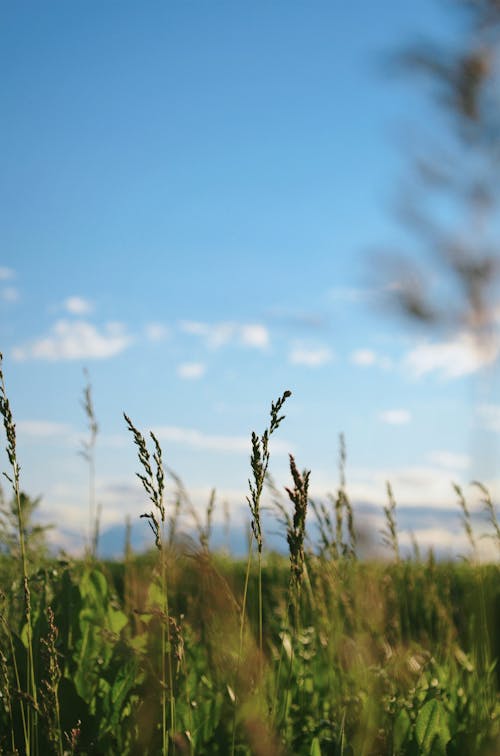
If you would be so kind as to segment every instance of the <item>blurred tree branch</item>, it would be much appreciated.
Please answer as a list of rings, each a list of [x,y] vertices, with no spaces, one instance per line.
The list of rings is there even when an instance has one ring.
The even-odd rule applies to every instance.
[[[500,203],[500,3],[496,0],[454,0],[450,5],[460,16],[460,30],[454,43],[420,42],[393,56],[391,62],[392,69],[424,77],[436,105],[436,119],[431,148],[428,144],[423,158],[421,153],[414,162],[411,190],[400,198],[399,219],[426,253],[416,261],[415,255],[398,252],[377,260],[385,278],[384,289],[391,303],[411,319],[434,327],[473,332],[479,349],[493,338],[499,314],[496,300],[500,257],[498,246],[500,227],[494,213]],[[439,131],[444,116],[444,134]]]

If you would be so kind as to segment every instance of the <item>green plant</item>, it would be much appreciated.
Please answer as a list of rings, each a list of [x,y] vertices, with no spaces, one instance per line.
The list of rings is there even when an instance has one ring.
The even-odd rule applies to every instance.
[[[38,691],[36,680],[33,641],[33,630],[27,552],[25,536],[26,532],[22,498],[20,488],[20,467],[17,457],[16,430],[9,401],[7,396],[2,367],[3,357],[0,352],[0,413],[2,417],[7,442],[6,451],[10,465],[11,473],[3,473],[11,486],[16,506],[24,603],[24,613],[27,655],[26,676],[24,686],[25,699],[20,702],[24,736],[24,745],[27,756],[37,752]]]
[[[92,392],[92,388],[88,372],[85,369],[84,373],[87,381],[83,394],[83,399],[81,403],[87,418],[89,435],[87,440],[82,441],[80,453],[86,461],[88,465],[89,476],[88,485],[88,495],[89,515],[87,552],[90,558],[95,559],[97,555],[99,536],[100,511],[96,506],[95,475],[95,447],[99,428],[95,414]]]
[[[154,451],[151,459],[144,437],[134,425],[128,416],[124,413],[124,418],[138,448],[138,457],[143,469],[143,473],[136,473],[144,488],[153,507],[149,513],[145,513],[140,516],[147,520],[155,537],[155,544],[159,554],[160,587],[161,591],[159,602],[161,614],[161,672],[162,754],[169,754],[169,734],[175,753],[175,745],[174,736],[176,729],[174,683],[172,655],[171,622],[169,610],[166,555],[164,544],[164,530],[165,516],[164,493],[164,473],[161,448],[158,440],[151,430],[150,435],[154,445]],[[167,724],[167,700],[169,704],[170,714],[169,727]],[[152,463],[156,469],[153,473]]]
[[[400,562],[400,554],[397,530],[397,526],[395,514],[396,510],[396,502],[393,493],[391,484],[387,481],[386,486],[388,501],[388,505],[384,507],[384,511],[386,523],[386,527],[382,534],[383,543],[388,546],[393,553],[396,562]]]
[[[122,755],[167,753],[254,756],[377,754],[384,756],[492,756],[500,748],[500,709],[497,661],[500,655],[497,612],[500,595],[499,566],[472,559],[447,564],[434,559],[404,559],[400,553],[394,498],[389,488],[385,536],[396,558],[387,563],[355,556],[354,523],[350,529],[342,445],[339,495],[314,504],[323,528],[316,551],[308,517],[310,473],[290,459],[291,484],[285,490],[288,502],[269,476],[269,434],[281,421],[279,401],[273,404],[268,434],[253,440],[249,503],[253,525],[249,555],[245,561],[209,548],[215,493],[210,497],[205,520],[198,523],[199,542],[182,538],[177,520],[192,507],[183,485],[177,479],[173,513],[167,517],[162,449],[153,433],[153,450],[127,416],[126,422],[137,446],[141,469],[138,474],[151,506],[144,515],[154,535],[154,548],[137,555],[128,546],[123,562],[38,560],[36,533],[28,525],[22,495],[14,496],[19,533],[0,557],[6,577],[0,595],[0,752],[62,756],[68,753]],[[288,556],[264,552],[265,536],[260,518],[264,479],[279,507],[289,548]],[[12,464],[11,485],[19,478],[12,416],[3,385],[2,410]],[[496,537],[496,512],[485,487],[480,487],[491,533]],[[264,558],[251,560],[259,531]],[[469,509],[461,501],[462,516],[474,539]],[[23,536],[28,582],[24,581],[21,541]]]
[[[285,416],[280,414],[285,402],[292,394],[287,389],[277,401],[271,403],[270,420],[269,426],[260,437],[253,431],[251,438],[252,450],[250,462],[254,480],[249,480],[250,495],[247,499],[251,515],[251,525],[253,537],[257,545],[259,585],[258,594],[259,620],[258,624],[259,630],[259,648],[262,654],[262,627],[263,623],[262,608],[262,584],[261,580],[262,560],[263,538],[261,522],[261,499],[270,460],[269,440],[271,436],[278,428]],[[244,615],[246,603],[246,589],[244,595],[244,602],[242,612],[242,633]],[[249,550],[249,565],[252,557],[252,541]]]

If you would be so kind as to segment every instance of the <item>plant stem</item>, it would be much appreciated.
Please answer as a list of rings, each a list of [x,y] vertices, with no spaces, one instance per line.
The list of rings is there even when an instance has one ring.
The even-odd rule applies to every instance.
[[[27,633],[27,654],[28,658],[26,684],[26,692],[32,700],[32,706],[28,706],[28,726],[25,732],[25,744],[27,756],[37,751],[37,736],[38,713],[37,690],[35,676],[33,646],[31,606],[31,598],[29,584],[28,566],[25,537],[25,528],[21,501],[20,486],[20,467],[17,460],[15,427],[9,401],[7,397],[2,368],[2,356],[0,352],[0,412],[2,416],[7,439],[7,446],[6,450],[12,471],[12,477],[5,473],[4,475],[11,485],[13,490],[16,507],[17,522],[20,548],[25,617]],[[32,751],[32,742],[34,747]]]

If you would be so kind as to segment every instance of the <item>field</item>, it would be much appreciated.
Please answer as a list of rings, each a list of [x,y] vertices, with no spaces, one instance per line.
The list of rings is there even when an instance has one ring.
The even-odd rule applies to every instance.
[[[182,493],[172,511],[166,510],[163,453],[153,434],[148,439],[125,417],[138,453],[139,476],[145,489],[145,514],[152,531],[152,550],[139,556],[126,543],[122,561],[104,563],[97,558],[98,533],[83,559],[56,560],[43,553],[41,533],[29,523],[30,499],[22,493],[13,413],[1,375],[0,407],[5,432],[11,499],[3,511],[16,533],[4,538],[0,560],[0,752],[7,754],[257,754],[325,754],[419,754],[494,755],[500,752],[499,652],[500,589],[498,564],[482,565],[475,558],[476,541],[467,504],[459,488],[456,493],[471,548],[471,559],[453,563],[438,563],[432,553],[403,558],[399,550],[395,502],[389,485],[384,538],[393,557],[388,563],[359,559],[356,520],[342,477],[332,500],[311,502],[308,492],[309,474],[290,457],[290,484],[277,506],[289,547],[288,557],[267,553],[261,517],[262,498],[268,494],[269,437],[279,429],[289,391],[272,404],[268,428],[251,438],[248,560],[210,551],[212,500],[193,540],[177,534],[176,517],[183,504]],[[494,504],[482,490],[492,536],[500,546],[500,534]],[[308,523],[314,523],[320,536],[314,544],[308,538]],[[90,441],[85,453],[92,474],[94,449]],[[92,402],[87,393],[87,408],[92,431]]]

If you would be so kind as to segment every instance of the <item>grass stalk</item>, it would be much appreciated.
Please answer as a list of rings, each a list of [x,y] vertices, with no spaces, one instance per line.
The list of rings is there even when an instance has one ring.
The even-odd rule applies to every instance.
[[[42,643],[45,648],[47,665],[47,677],[42,681],[41,696],[42,707],[48,727],[49,740],[55,753],[59,756],[64,756],[64,752],[59,701],[59,683],[61,676],[56,645],[56,641],[58,633],[52,608],[50,605],[47,609],[48,629],[48,637],[42,639]]]
[[[32,704],[27,706],[27,728],[25,732],[25,743],[26,755],[36,754],[38,750],[37,745],[38,704],[33,645],[33,634],[27,551],[25,539],[25,526],[21,501],[20,484],[20,466],[17,459],[16,430],[6,390],[2,366],[3,357],[0,352],[0,413],[2,417],[7,440],[6,452],[11,468],[11,475],[3,473],[11,485],[15,500],[21,560],[21,566],[24,601],[24,615],[27,633],[27,655],[28,659],[25,691]]]
[[[94,560],[97,554],[99,535],[99,526],[100,512],[96,510],[95,459],[95,448],[97,436],[99,428],[95,414],[92,393],[92,388],[89,377],[88,371],[84,371],[87,382],[83,394],[83,398],[81,403],[87,418],[89,435],[87,440],[82,441],[80,453],[86,461],[88,465],[88,498],[89,510],[88,515],[89,519],[87,552],[90,559]]]
[[[397,564],[400,562],[400,553],[396,517],[396,503],[390,482],[386,482],[386,487],[388,499],[388,505],[384,507],[384,511],[386,523],[386,527],[382,532],[382,541],[392,551]]]
[[[453,484],[453,487],[458,498],[458,502],[462,512],[462,524],[464,529],[473,554],[474,561],[477,561],[477,545],[472,524],[471,514],[470,513],[465,496],[461,488],[458,484]]]
[[[289,614],[291,619],[292,631],[291,650],[288,671],[288,678],[285,695],[284,712],[287,711],[293,665],[294,653],[299,633],[301,621],[300,601],[302,585],[305,572],[305,553],[304,549],[306,517],[309,498],[308,494],[310,471],[305,470],[301,473],[296,465],[294,458],[290,453],[289,457],[290,467],[293,483],[293,488],[286,487],[285,489],[294,508],[292,520],[287,530],[287,540],[289,548],[290,568],[289,603]],[[280,679],[278,675],[275,706],[278,700]]]
[[[251,514],[251,526],[257,547],[258,557],[258,624],[259,652],[263,653],[263,632],[262,628],[263,620],[262,595],[262,560],[263,540],[261,520],[261,499],[270,460],[269,440],[271,436],[278,428],[285,416],[280,414],[285,402],[292,394],[287,389],[277,401],[271,403],[270,420],[269,426],[260,437],[252,431],[251,444],[252,442],[251,465],[254,480],[249,480],[250,494],[247,498]],[[242,624],[245,617],[242,613]]]
[[[478,585],[478,606],[479,610],[478,627],[474,635],[474,654],[478,670],[481,675],[486,675],[491,661],[491,644],[488,625],[482,566],[479,563],[479,555],[470,512],[465,496],[460,486],[453,484],[454,489],[458,497],[459,505],[462,511],[462,524],[471,547],[476,570]],[[496,525],[496,515],[489,492],[481,483],[474,483],[485,497],[484,502],[491,521]]]
[[[17,661],[11,631],[3,615],[0,619],[4,628],[5,633],[8,640],[9,649],[12,660],[16,690],[20,691],[22,689]],[[12,698],[10,694],[8,671],[5,657],[2,652],[0,661],[2,669],[2,677],[5,687],[5,693],[9,702],[9,709],[11,716],[11,734],[12,752],[16,753],[14,730],[12,716]],[[26,707],[25,703],[20,697],[19,703],[23,733],[25,744],[29,741]]]
[[[171,639],[166,556],[164,541],[165,517],[164,490],[164,471],[161,447],[158,440],[151,430],[150,434],[154,447],[152,460],[144,437],[134,425],[128,416],[124,412],[124,417],[129,430],[133,434],[134,442],[138,448],[138,457],[144,472],[136,474],[143,486],[153,507],[150,512],[140,515],[147,520],[155,538],[155,545],[159,553],[160,580],[162,600],[161,643],[161,701],[162,723],[162,755],[166,756],[169,752],[169,733],[175,754],[175,702]],[[170,715],[170,728],[168,724],[167,710]],[[155,468],[153,473],[153,463]]]
[[[242,659],[244,631],[249,580],[253,554],[253,540],[257,545],[258,563],[258,642],[260,663],[262,663],[263,645],[263,607],[262,584],[262,561],[263,537],[261,519],[261,502],[262,494],[266,480],[270,459],[269,440],[271,436],[277,429],[286,416],[279,415],[286,401],[291,395],[290,391],[286,390],[281,397],[271,404],[269,425],[260,437],[253,431],[251,437],[251,444],[252,448],[250,461],[253,478],[248,481],[250,493],[247,497],[251,515],[251,535],[250,539],[243,597],[240,619],[240,646],[237,663],[236,681],[237,680]],[[234,710],[232,737],[232,748],[231,752],[233,756],[235,751],[236,710]],[[235,705],[237,700],[236,694]]]
[[[478,481],[474,481],[473,485],[479,489],[483,496],[482,502],[484,506],[484,510],[487,516],[493,531],[492,537],[495,539],[498,549],[500,550],[500,527],[497,516],[495,507],[488,489],[486,486]]]

